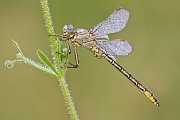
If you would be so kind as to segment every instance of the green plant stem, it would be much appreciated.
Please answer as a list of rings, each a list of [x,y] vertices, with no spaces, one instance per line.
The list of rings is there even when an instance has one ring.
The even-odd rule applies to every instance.
[[[70,92],[67,86],[67,84],[65,78],[66,77],[63,77],[59,78],[59,80],[61,89],[63,92],[64,98],[66,102],[66,104],[68,107],[69,112],[71,116],[71,119],[74,120],[79,120],[77,113],[75,109],[75,107],[71,97]]]
[[[54,35],[55,34],[53,26],[53,22],[52,22],[50,10],[48,4],[48,0],[40,0],[43,12],[43,14],[45,21],[46,28],[49,35]],[[51,44],[51,48],[52,52],[54,52],[55,53],[57,49],[56,50],[55,37],[53,36],[49,36]]]
[[[66,102],[67,108],[68,106],[69,113],[71,117],[72,120],[79,120],[77,113],[75,109],[74,103],[72,98],[70,94],[70,92],[67,86],[68,86],[65,79],[66,69],[67,71],[67,67],[66,65],[63,69],[60,64],[62,63],[60,62],[65,62],[60,60],[62,59],[59,59],[60,54],[57,54],[55,53],[61,49],[61,46],[57,46],[57,41],[56,41],[54,36],[51,36],[55,34],[54,32],[53,23],[51,18],[50,11],[48,4],[48,0],[40,0],[41,2],[41,4],[43,11],[46,26],[49,36],[50,34],[51,49],[52,51],[53,58],[55,61],[55,65],[59,72],[58,76],[57,76],[59,83],[60,86],[64,96],[64,98]],[[63,56],[63,59],[62,60],[68,61],[68,56]]]

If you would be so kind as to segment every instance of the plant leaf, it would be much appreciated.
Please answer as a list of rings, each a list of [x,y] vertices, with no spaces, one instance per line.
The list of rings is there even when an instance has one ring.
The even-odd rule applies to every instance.
[[[49,67],[57,74],[58,74],[55,68],[51,62],[48,58],[42,51],[38,49],[37,52],[37,54],[39,58],[45,65]]]

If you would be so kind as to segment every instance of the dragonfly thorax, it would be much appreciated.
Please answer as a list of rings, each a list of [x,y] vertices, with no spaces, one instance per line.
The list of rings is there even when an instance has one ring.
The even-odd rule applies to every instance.
[[[77,39],[90,39],[90,35],[88,30],[84,29],[77,29],[76,32]]]
[[[90,49],[91,48],[96,44],[96,41],[93,37],[88,30],[84,29],[79,29],[75,30],[75,35],[76,33],[75,38],[76,36],[75,40],[79,45],[80,46]]]

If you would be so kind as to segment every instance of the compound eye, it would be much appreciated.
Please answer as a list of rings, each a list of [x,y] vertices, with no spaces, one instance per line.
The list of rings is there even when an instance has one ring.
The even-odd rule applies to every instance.
[[[67,26],[67,28],[68,32],[72,32],[74,29],[73,24],[72,26],[71,24]]]
[[[63,31],[66,32],[71,33],[69,32],[73,32],[74,28],[73,25],[69,24],[71,25],[66,25],[63,27]]]

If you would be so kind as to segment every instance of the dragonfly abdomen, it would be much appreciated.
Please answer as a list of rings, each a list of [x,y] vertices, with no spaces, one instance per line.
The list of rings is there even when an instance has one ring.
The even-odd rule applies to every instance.
[[[140,92],[144,92],[143,93],[151,102],[157,106],[161,106],[160,105],[156,98],[150,90],[149,90],[142,84],[129,73],[119,64],[110,57],[108,55],[104,54],[104,58],[116,68],[122,73],[124,74],[122,75],[125,75],[136,87],[142,91]]]

